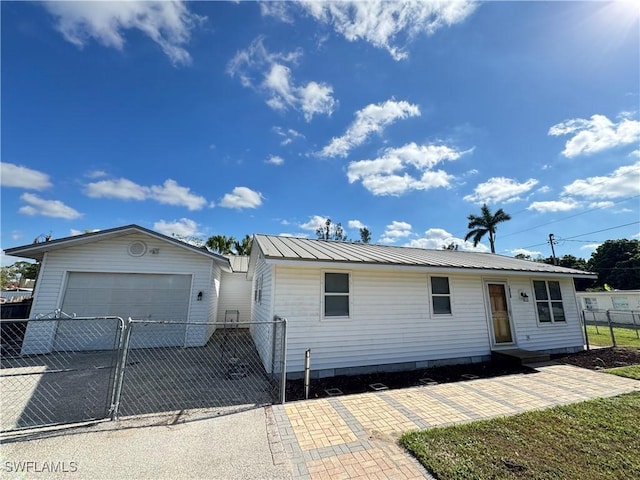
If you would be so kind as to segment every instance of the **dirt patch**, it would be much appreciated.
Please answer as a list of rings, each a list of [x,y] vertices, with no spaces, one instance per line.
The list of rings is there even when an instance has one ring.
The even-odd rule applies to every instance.
[[[594,370],[633,365],[640,365],[640,349],[620,347],[611,347],[607,348],[599,348],[559,357],[553,359],[559,362]]]

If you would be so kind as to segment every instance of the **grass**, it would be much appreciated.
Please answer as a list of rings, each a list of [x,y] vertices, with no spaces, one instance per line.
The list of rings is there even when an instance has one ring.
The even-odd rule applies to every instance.
[[[605,325],[601,326],[598,326],[598,334],[596,331],[596,327],[592,325],[587,325],[588,338],[590,345],[603,346],[611,346],[612,342],[609,327]],[[636,332],[633,328],[619,327],[613,327],[614,335],[618,346],[627,346],[640,347],[640,339],[637,339]]]
[[[455,426],[411,432],[402,435],[400,442],[439,480],[453,479],[578,479],[582,480],[609,479],[640,479],[640,391],[611,398],[595,400],[507,417]]]
[[[637,380],[640,380],[640,365],[632,365],[630,366],[618,367],[610,369],[604,370],[605,372],[623,377],[629,378]]]

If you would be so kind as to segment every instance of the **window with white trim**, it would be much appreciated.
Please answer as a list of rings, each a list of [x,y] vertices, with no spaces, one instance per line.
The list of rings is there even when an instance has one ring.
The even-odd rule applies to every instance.
[[[349,273],[344,273],[324,272],[324,290],[323,294],[324,306],[324,317],[349,317],[350,313],[350,277]]]
[[[566,322],[565,314],[562,299],[560,285],[559,281],[535,280],[533,282],[535,299],[538,318],[539,323],[551,323]]]
[[[449,277],[431,277],[431,290],[432,310],[434,315],[452,315],[451,302],[451,297],[449,281]]]

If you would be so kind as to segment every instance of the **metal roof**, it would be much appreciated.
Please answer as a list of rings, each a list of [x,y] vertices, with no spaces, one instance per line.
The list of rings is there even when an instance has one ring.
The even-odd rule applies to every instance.
[[[255,234],[255,242],[266,259],[277,260],[327,262],[369,265],[387,265],[429,267],[448,269],[463,269],[544,273],[594,277],[595,273],[562,267],[495,254],[460,251],[426,249],[420,248],[321,240],[301,238]]]
[[[230,261],[231,268],[234,273],[245,273],[248,271],[249,261],[249,256],[231,255],[224,255]]]
[[[172,237],[133,224],[115,228],[52,240],[5,249],[5,254],[35,259],[40,262],[46,252],[78,245],[86,244],[130,234],[137,233],[141,233],[172,244],[195,253],[209,257],[226,270],[230,270],[229,260],[222,255],[208,251],[206,248],[194,246]]]

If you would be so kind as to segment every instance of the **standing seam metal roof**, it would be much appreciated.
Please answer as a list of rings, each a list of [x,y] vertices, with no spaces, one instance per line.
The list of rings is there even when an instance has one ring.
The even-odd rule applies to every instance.
[[[555,273],[579,275],[596,275],[589,272],[509,257],[495,254],[459,251],[424,249],[420,248],[345,242],[256,234],[255,239],[265,258],[272,259],[345,263],[418,266],[488,270],[499,270],[544,273]]]

